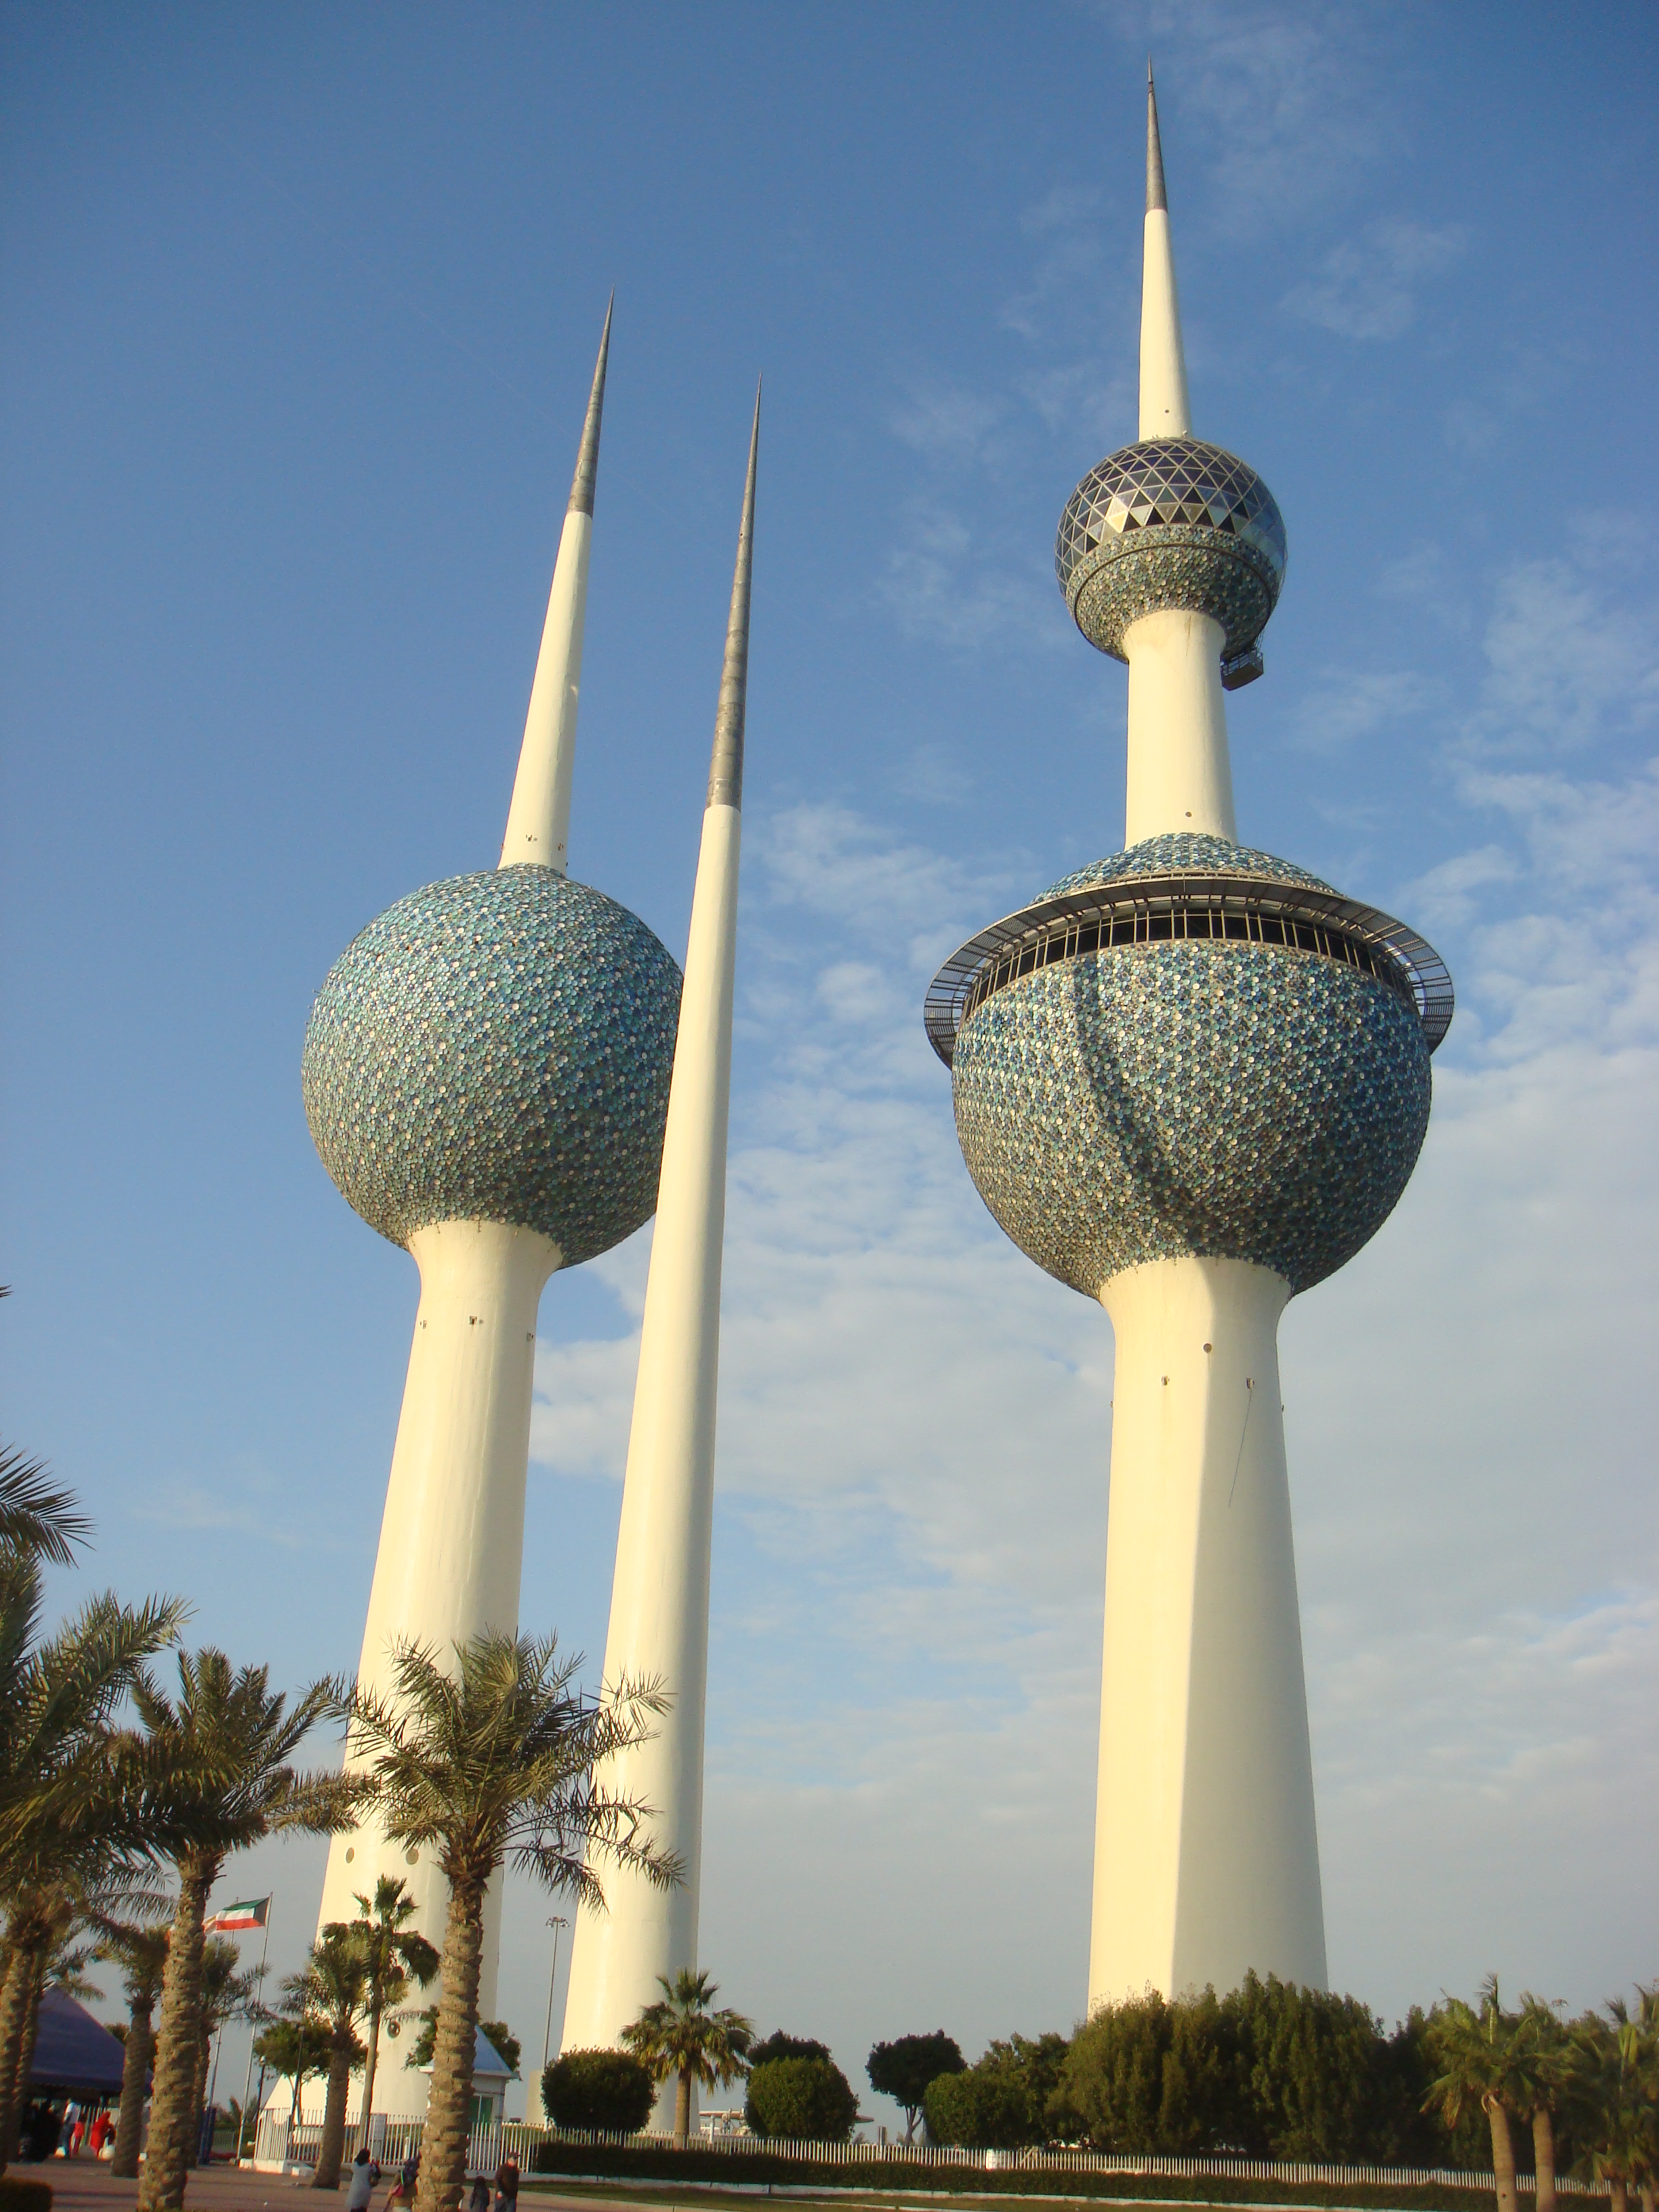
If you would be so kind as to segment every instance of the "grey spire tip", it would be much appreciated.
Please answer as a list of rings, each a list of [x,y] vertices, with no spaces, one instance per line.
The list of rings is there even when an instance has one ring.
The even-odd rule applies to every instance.
[[[1168,206],[1152,68],[1150,55],[1148,60],[1147,92],[1146,211],[1167,210]]]
[[[708,804],[741,807],[744,755],[754,512],[757,478],[761,392],[758,380],[710,768]]]
[[[604,396],[614,299],[614,289],[608,305],[568,505],[568,511],[592,515],[593,511]]]

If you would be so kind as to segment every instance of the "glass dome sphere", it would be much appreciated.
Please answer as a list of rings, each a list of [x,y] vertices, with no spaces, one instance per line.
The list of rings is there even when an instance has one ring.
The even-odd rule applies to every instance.
[[[399,1245],[431,1222],[479,1218],[537,1230],[556,1243],[566,1267],[597,1255],[629,1235],[654,1212],[676,1036],[681,977],[674,960],[645,923],[604,894],[538,866],[516,866],[437,882],[397,902],[368,926],[334,964],[312,1006],[302,1056],[302,1086],[307,1121],[325,1166],[351,1205],[378,1231]]]
[[[1188,609],[1211,615],[1224,629],[1223,659],[1248,652],[1273,611],[1288,557],[1284,522],[1271,493],[1254,469],[1224,449],[1188,436],[1140,441],[1109,455],[1079,483],[1062,515],[1056,542],[1056,574],[1069,608],[1083,633],[1101,650],[1123,659],[1122,634],[1140,616],[1164,608]]]

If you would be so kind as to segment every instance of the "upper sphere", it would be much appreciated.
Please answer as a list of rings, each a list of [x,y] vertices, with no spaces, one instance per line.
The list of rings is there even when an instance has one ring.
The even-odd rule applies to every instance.
[[[602,893],[542,866],[520,865],[428,884],[389,908],[360,934],[331,969],[311,1010],[302,1057],[302,1086],[307,1121],[324,1164],[356,1210],[390,1241],[404,1245],[421,1226],[444,1220],[483,1219],[537,1230],[558,1245],[564,1266],[580,1264],[626,1237],[654,1212],[678,1021],[681,974],[667,951],[644,922]]]
[[[1123,633],[1139,617],[1161,609],[1187,609],[1212,616],[1224,629],[1223,659],[1232,659],[1253,646],[1276,605],[1287,559],[1284,522],[1272,495],[1253,468],[1218,447],[1185,436],[1137,442],[1109,456],[1079,483],[1062,515],[1056,542],[1056,573],[1069,608],[1085,635],[1101,650],[1124,659]]]

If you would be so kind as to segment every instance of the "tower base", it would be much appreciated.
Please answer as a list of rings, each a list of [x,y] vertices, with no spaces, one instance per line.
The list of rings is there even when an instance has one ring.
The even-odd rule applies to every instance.
[[[409,1248],[421,1271],[421,1291],[362,1651],[359,1680],[382,1694],[391,1690],[391,1650],[398,1640],[429,1644],[443,1663],[458,1644],[486,1629],[517,1633],[536,1321],[541,1291],[562,1259],[557,1245],[537,1231],[485,1221],[433,1224],[411,1237]],[[318,1925],[351,1921],[382,1874],[402,1879],[417,1909],[409,1926],[442,1952],[448,1908],[448,1887],[430,1847],[405,1850],[369,1821],[331,1838]],[[403,2069],[407,2044],[384,2049],[375,2105],[396,2117],[425,2110],[427,2076]],[[487,1905],[479,2005],[484,2017],[494,2012],[500,1921],[499,1879]]]
[[[1113,1277],[1101,1294],[1116,1338],[1098,1790],[1089,2008],[1142,1994],[1237,1986],[1249,1969],[1320,1989],[1326,1984],[1325,1942],[1276,1339],[1290,1286],[1274,1272],[1246,1261],[1192,1257],[1147,1263]]]

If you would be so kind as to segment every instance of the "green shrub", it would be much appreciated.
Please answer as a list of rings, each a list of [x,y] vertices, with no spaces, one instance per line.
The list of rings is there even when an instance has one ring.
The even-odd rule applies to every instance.
[[[562,2129],[634,2134],[644,2128],[655,2100],[655,2087],[647,2066],[631,2053],[609,2049],[586,2049],[566,2053],[545,2069],[543,2077],[543,2108],[554,2124]]]
[[[790,2057],[767,2060],[753,2069],[749,2077],[745,2118],[751,2131],[759,2136],[830,2142],[847,2141],[857,2115],[857,2099],[842,2072],[829,2057]]]
[[[44,2181],[13,2174],[0,2175],[0,2212],[51,2212],[52,2192],[50,2185]]]
[[[1035,2039],[1018,2035],[991,2044],[980,2061],[964,2070],[940,2075],[927,2088],[924,2106],[929,2136],[938,2143],[982,2148],[1014,2148],[1040,2144],[1058,2131],[1049,2116],[1066,2057],[1066,2040],[1050,2033]]]

